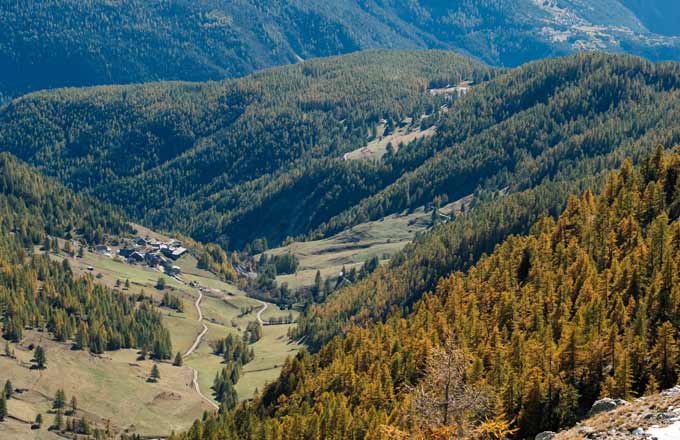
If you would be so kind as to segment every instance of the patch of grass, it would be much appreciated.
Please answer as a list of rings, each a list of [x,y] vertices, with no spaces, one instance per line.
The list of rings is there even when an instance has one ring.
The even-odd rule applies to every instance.
[[[4,422],[0,423],[0,438],[4,439],[19,440],[63,440],[63,438],[55,433],[48,431],[47,427],[52,423],[52,418],[43,416],[45,422],[40,430],[31,430],[31,424],[19,422],[12,419],[6,419]],[[12,414],[12,403],[9,402],[10,414]]]
[[[265,253],[272,255],[279,255],[291,253],[297,257],[300,263],[297,273],[278,276],[276,280],[279,284],[286,282],[291,289],[313,285],[317,269],[324,278],[336,278],[344,267],[347,271],[354,267],[359,269],[364,262],[376,256],[381,260],[389,258],[398,252],[411,242],[417,233],[426,230],[430,225],[431,213],[427,213],[421,208],[409,214],[401,214],[391,215],[382,220],[363,223],[326,239],[304,242],[296,242],[284,247],[273,249]]]
[[[412,127],[405,126],[401,128],[397,128],[391,135],[383,136],[385,129],[385,125],[381,124],[378,128],[379,137],[369,143],[365,146],[348,153],[344,156],[345,160],[365,160],[372,161],[379,160],[385,155],[388,144],[392,144],[395,152],[397,151],[400,143],[407,144],[419,139],[433,136],[437,132],[434,126],[424,130],[420,130],[420,126]]]
[[[251,397],[255,389],[262,390],[266,384],[275,380],[279,375],[286,358],[294,355],[301,347],[288,340],[287,333],[291,325],[279,325],[275,326],[265,326],[264,331],[263,338],[259,341],[252,345],[255,352],[255,359],[244,366],[244,373],[235,388],[241,398]]]
[[[142,265],[130,265],[103,255],[86,252],[83,258],[69,260],[76,275],[98,275],[96,281],[115,288],[116,279],[122,281],[119,289],[134,296],[142,291],[159,303],[163,293],[155,288],[157,279],[162,276],[166,279],[167,289],[184,301],[184,313],[160,307],[164,323],[170,332],[173,345],[173,352],[185,353],[202,330],[194,304],[199,294],[198,289],[188,286],[191,281],[205,287],[201,307],[208,330],[197,350],[185,360],[185,368],[173,370],[168,364],[160,365],[162,379],[157,385],[145,382],[152,365],[150,361],[136,362],[136,351],[116,352],[97,357],[81,352],[73,352],[62,347],[54,359],[48,350],[48,375],[55,371],[74,371],[72,377],[85,376],[82,384],[68,380],[60,382],[56,377],[43,387],[40,382],[26,385],[36,397],[29,407],[42,412],[48,427],[52,416],[45,416],[50,407],[49,398],[62,386],[70,397],[72,391],[79,390],[77,396],[81,401],[81,394],[90,396],[81,405],[95,421],[117,414],[111,419],[115,429],[124,429],[133,426],[132,431],[145,435],[162,435],[184,429],[206,409],[212,409],[193,391],[191,367],[198,371],[198,381],[204,395],[212,397],[211,388],[215,374],[223,368],[222,357],[212,354],[209,342],[230,334],[242,334],[248,323],[254,321],[261,304],[233,285],[222,281],[211,273],[197,268],[197,260],[192,256],[185,256],[178,261],[185,284]],[[289,326],[265,326],[262,339],[255,346],[255,359],[245,367],[248,372],[236,387],[242,400],[251,397],[256,389],[261,389],[276,378],[287,356],[294,354],[299,347],[288,343],[286,333]],[[289,315],[270,303],[262,319]],[[140,234],[167,240],[167,238],[148,231]],[[240,308],[252,308],[254,312],[241,316]],[[126,279],[130,280],[130,290],[122,290]],[[126,406],[126,398],[135,399],[135,404]],[[18,382],[30,382],[27,378],[17,377]],[[165,389],[151,396],[151,391],[160,388]],[[60,262],[64,255],[52,255]],[[108,403],[95,401],[98,395]],[[27,417],[36,415],[26,410]],[[165,380],[174,381],[171,387]],[[4,367],[0,359],[0,371]]]
[[[19,394],[11,401],[10,415],[32,421],[38,412],[43,413],[45,429],[53,422],[53,415],[48,413],[51,407],[51,400],[59,388],[64,389],[68,400],[75,394],[81,409],[78,415],[85,415],[93,422],[103,424],[105,419],[110,419],[112,428],[118,431],[134,426],[134,431],[143,435],[168,435],[172,430],[179,431],[185,429],[209,407],[195,392],[191,386],[193,374],[189,368],[176,368],[167,363],[158,364],[161,376],[159,383],[146,382],[153,364],[150,360],[138,361],[136,350],[123,350],[96,356],[83,351],[72,351],[69,345],[55,342],[40,333],[29,332],[21,345],[15,345],[16,359],[0,357],[0,370],[6,378],[10,379],[16,388],[24,388],[31,391]],[[30,369],[31,351],[26,348],[30,343],[43,345],[47,354],[47,369],[40,371]],[[4,424],[0,424],[0,438],[15,438],[2,436]]]
[[[275,304],[269,304],[267,308],[261,315],[261,317],[265,322],[273,318],[287,318],[290,314],[294,320],[297,316],[298,312],[294,310],[283,309],[279,308],[279,306]]]
[[[412,212],[390,215],[380,220],[363,223],[325,239],[303,242],[295,242],[286,246],[269,250],[265,254],[272,255],[294,254],[299,260],[299,268],[295,274],[280,275],[276,277],[277,284],[286,283],[292,290],[313,285],[317,269],[324,278],[336,279],[343,268],[349,271],[354,267],[358,269],[368,260],[376,256],[383,263],[400,251],[415,238],[416,234],[428,230],[432,224],[432,212],[420,207]],[[440,213],[445,215],[460,212],[461,208],[472,201],[472,197],[468,196],[441,208]]]

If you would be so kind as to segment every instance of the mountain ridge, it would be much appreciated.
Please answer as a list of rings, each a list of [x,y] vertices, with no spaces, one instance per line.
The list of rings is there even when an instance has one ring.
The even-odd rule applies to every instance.
[[[0,5],[0,25],[9,31],[0,40],[0,57],[7,60],[5,74],[0,83],[0,99],[9,99],[37,89],[164,80],[206,81],[242,76],[262,68],[299,62],[304,59],[342,54],[374,48],[453,50],[496,65],[515,66],[538,58],[563,55],[579,50],[605,50],[642,55],[654,60],[680,59],[680,35],[671,33],[671,18],[679,13],[673,4],[657,0],[652,10],[633,0],[608,0],[594,4],[580,0],[520,0],[447,3],[435,0],[402,1],[374,0],[358,2],[354,0],[325,1],[296,0],[292,2],[204,0],[199,2],[123,0],[119,2],[62,0],[31,1]]]

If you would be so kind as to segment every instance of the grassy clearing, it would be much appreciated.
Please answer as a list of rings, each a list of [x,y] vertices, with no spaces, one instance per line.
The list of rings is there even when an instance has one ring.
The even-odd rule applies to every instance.
[[[298,315],[294,310],[283,309],[279,308],[276,304],[269,304],[267,308],[261,315],[262,320],[266,322],[274,318],[287,318],[290,314],[294,318]]]
[[[21,440],[63,440],[63,437],[49,431],[44,427],[40,430],[32,430],[30,424],[21,422],[11,419],[6,419],[4,422],[0,423],[0,438],[4,439]],[[15,402],[11,401],[7,404],[11,415],[12,413]]]
[[[381,124],[377,129],[378,138],[370,142],[365,146],[344,155],[344,160],[368,160],[373,161],[381,159],[386,152],[388,144],[392,144],[396,153],[400,144],[408,144],[418,139],[433,136],[436,132],[436,127],[431,127],[421,131],[420,126],[412,127],[408,125],[397,129],[391,134],[387,136],[383,136],[385,129],[385,124]],[[409,118],[406,123],[411,123]]]
[[[183,274],[188,275],[192,275],[196,276],[205,280],[214,280],[219,282],[219,280],[214,279],[214,276],[211,272],[198,268],[198,260],[192,254],[186,254],[180,258],[174,263],[181,268]]]
[[[259,303],[241,293],[232,297],[225,293],[207,292],[202,303],[202,308],[208,330],[203,342],[192,356],[187,359],[187,364],[199,371],[199,384],[206,395],[211,395],[211,388],[215,376],[224,366],[222,359],[211,352],[210,341],[225,337],[228,333],[242,335],[248,323],[256,320],[256,313],[262,307]],[[289,355],[294,355],[300,347],[289,342],[287,335],[289,324],[279,326],[264,326],[263,331],[263,339],[252,345],[256,358],[244,367],[244,374],[236,386],[240,399],[251,398],[256,390],[262,390],[266,383],[273,381],[279,375],[281,367]],[[271,317],[286,316],[290,313],[296,318],[298,312],[280,310],[275,304],[269,304],[262,316],[265,321]],[[241,316],[240,307],[253,307],[253,312]]]
[[[255,359],[244,366],[243,374],[236,386],[236,390],[241,398],[251,397],[255,389],[262,390],[267,383],[271,383],[279,376],[283,363],[288,356],[293,356],[301,347],[288,340],[287,333],[292,325],[277,325],[275,326],[265,326],[263,338],[253,345],[255,353]]]
[[[266,252],[271,255],[279,255],[289,253],[296,255],[300,263],[298,270],[295,274],[277,276],[277,283],[288,283],[289,287],[293,289],[313,285],[317,269],[324,278],[336,278],[344,266],[348,271],[353,267],[360,268],[364,262],[376,256],[381,260],[389,259],[414,239],[415,234],[428,228],[431,222],[431,215],[420,208],[412,213],[391,215],[382,220],[364,223],[326,239],[304,242],[296,242],[284,247],[273,249]]]
[[[265,252],[270,255],[294,254],[300,262],[298,270],[295,274],[277,276],[276,281],[280,284],[285,282],[292,289],[313,285],[317,270],[321,272],[323,278],[336,278],[343,268],[349,270],[353,267],[360,268],[364,262],[376,256],[382,261],[386,261],[412,241],[417,233],[425,231],[432,225],[432,212],[427,212],[421,207],[409,213],[394,214],[377,221],[363,223],[325,239],[305,242],[296,242],[283,247],[273,249]],[[472,201],[473,197],[469,196],[440,208],[440,212],[444,217],[460,211],[462,207]]]
[[[210,398],[214,398],[211,388],[215,376],[224,366],[222,363],[222,358],[213,354],[209,344],[209,342],[225,336],[230,331],[221,326],[217,326],[209,322],[205,322],[209,330],[204,338],[204,342],[200,345],[192,355],[186,359],[185,364],[198,370],[198,379],[199,385],[203,393]]]
[[[98,356],[81,351],[72,351],[69,345],[55,342],[41,333],[29,332],[21,344],[13,346],[17,359],[0,357],[0,369],[3,373],[3,379],[9,378],[15,387],[28,390],[10,401],[10,415],[26,421],[34,420],[37,413],[42,413],[45,421],[43,430],[53,423],[54,416],[51,412],[51,400],[58,388],[64,389],[69,400],[72,395],[77,397],[80,409],[77,416],[84,416],[102,426],[110,418],[112,428],[119,432],[127,429],[145,435],[167,435],[173,430],[185,429],[210,406],[200,399],[191,386],[193,373],[186,367],[178,368],[166,363],[158,364],[162,379],[157,383],[146,382],[153,363],[149,360],[139,361],[135,350],[123,350]],[[29,369],[32,353],[28,348],[30,343],[43,345],[47,354],[47,369],[41,371]],[[19,435],[16,431],[22,431],[18,423],[7,427],[4,423],[0,425],[0,438],[36,438],[35,432],[29,430]],[[42,438],[54,438],[46,433]]]

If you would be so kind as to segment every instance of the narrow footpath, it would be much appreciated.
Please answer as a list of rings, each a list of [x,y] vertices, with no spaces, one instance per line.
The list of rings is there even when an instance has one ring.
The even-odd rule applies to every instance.
[[[255,299],[256,301],[262,305],[262,307],[258,312],[256,316],[259,324],[264,327],[264,322],[261,317],[262,313],[268,308],[268,303]]]
[[[197,321],[203,325],[203,329],[197,336],[192,346],[188,349],[184,355],[184,359],[188,357],[197,349],[206,333],[208,332],[208,327],[203,321],[203,314],[200,305],[203,298],[203,292],[198,288],[199,296],[194,305],[198,313],[198,317]],[[196,391],[202,399],[216,409],[220,408],[214,401],[203,394],[198,381],[198,372],[194,367],[189,367],[193,372],[193,385]]]

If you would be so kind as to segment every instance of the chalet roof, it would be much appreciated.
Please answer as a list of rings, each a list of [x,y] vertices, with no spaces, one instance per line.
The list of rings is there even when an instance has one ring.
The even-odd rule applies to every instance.
[[[181,255],[188,251],[187,250],[187,249],[183,247],[177,247],[179,248],[175,248],[172,253],[174,255]]]

